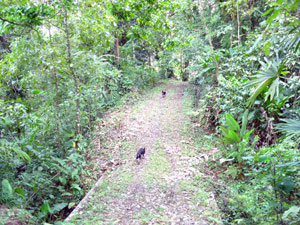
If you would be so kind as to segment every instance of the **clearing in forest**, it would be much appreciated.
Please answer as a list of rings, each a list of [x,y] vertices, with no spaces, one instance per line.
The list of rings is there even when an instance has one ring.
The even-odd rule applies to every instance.
[[[192,101],[187,90],[187,83],[172,81],[155,88],[145,95],[143,99],[131,106],[111,113],[110,118],[116,118],[118,131],[114,133],[118,138],[110,143],[111,158],[113,162],[120,162],[118,168],[103,175],[91,191],[66,221],[71,224],[159,224],[220,224],[217,208],[211,188],[205,181],[205,175],[199,171],[205,157],[201,156],[201,144],[195,145],[191,135],[192,131],[192,125],[186,113],[191,109]],[[145,157],[138,163],[135,159],[137,148],[146,147]],[[161,90],[166,90],[166,96],[162,97]],[[103,146],[99,145],[99,155],[103,150]]]

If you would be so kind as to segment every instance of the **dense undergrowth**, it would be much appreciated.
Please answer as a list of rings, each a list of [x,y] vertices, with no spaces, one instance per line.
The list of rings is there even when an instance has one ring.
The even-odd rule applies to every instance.
[[[195,90],[195,111],[192,119],[207,132],[219,140],[221,145],[218,159],[212,160],[209,165],[217,175],[220,185],[215,187],[225,224],[299,224],[299,189],[300,181],[299,166],[300,106],[299,45],[300,41],[299,24],[299,1],[268,0],[264,1],[242,0],[238,1],[228,0],[201,1],[189,0],[165,1],[159,0],[135,1],[74,1],[70,0],[56,1],[5,1],[0,2],[0,90],[0,178],[0,211],[4,213],[13,209],[25,223],[39,224],[44,221],[51,222],[65,217],[84,195],[86,188],[82,182],[82,174],[88,174],[84,157],[89,150],[95,128],[103,113],[117,103],[122,96],[129,92],[152,87],[161,79],[172,77],[188,80]]]
[[[38,3],[31,1],[1,1],[0,18],[3,22],[1,26],[0,85],[0,178],[0,223],[18,222],[26,224],[39,224],[63,219],[74,208],[89,188],[82,177],[88,177],[90,172],[85,158],[91,149],[95,131],[102,116],[106,111],[117,104],[121,97],[130,92],[153,87],[159,80],[168,76],[164,64],[165,57],[154,59],[149,51],[159,54],[155,47],[150,46],[147,39],[139,37],[149,31],[153,40],[152,44],[160,45],[164,40],[164,34],[143,25],[147,22],[152,24],[151,15],[159,8],[149,3],[137,3],[131,5],[127,2],[93,1],[42,1]],[[138,9],[148,8],[149,10],[140,16]],[[130,12],[123,11],[125,6],[132,7]],[[158,67],[159,62],[162,66]]]
[[[195,95],[195,110],[192,120],[202,126],[206,132],[219,139],[220,144],[218,158],[210,160],[209,166],[214,172],[218,185],[215,184],[215,192],[223,217],[224,224],[298,224],[300,220],[299,215],[300,210],[299,206],[300,198],[299,192],[300,178],[299,174],[300,108],[299,44],[298,21],[296,13],[298,2],[271,1],[267,3],[244,1],[237,2],[231,1],[224,1],[218,5],[216,1],[211,6],[214,12],[204,11],[206,20],[202,21],[195,19],[193,23],[195,27],[203,25],[209,30],[212,45],[210,51],[197,51],[198,56],[189,58],[190,73],[194,75],[190,85],[194,85]],[[185,48],[186,53],[195,49],[207,49],[208,42],[200,40],[208,37],[206,31],[190,34],[195,38],[194,45]],[[186,13],[196,13],[192,10]]]

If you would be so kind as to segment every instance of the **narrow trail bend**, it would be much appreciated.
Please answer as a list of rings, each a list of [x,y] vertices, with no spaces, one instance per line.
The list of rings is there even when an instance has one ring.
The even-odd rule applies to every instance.
[[[190,122],[185,112],[190,107],[191,101],[186,91],[187,83],[173,81],[159,86],[149,93],[144,99],[133,106],[128,108],[120,114],[116,114],[122,126],[120,133],[125,137],[122,144],[115,143],[118,148],[119,156],[124,163],[109,174],[102,177],[95,187],[83,201],[80,207],[66,221],[76,224],[122,224],[126,225],[145,224],[218,224],[217,208],[210,187],[204,184],[202,179],[203,175],[198,169],[202,163],[203,158],[199,157],[198,150],[189,136]],[[138,163],[135,159],[136,150],[141,147],[146,147],[145,157]],[[161,94],[161,90],[166,90],[167,94],[164,99]]]

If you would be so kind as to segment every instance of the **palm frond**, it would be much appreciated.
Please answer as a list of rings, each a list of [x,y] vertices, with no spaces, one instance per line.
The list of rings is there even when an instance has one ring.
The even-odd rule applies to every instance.
[[[287,119],[282,119],[283,122],[286,122],[284,123],[280,123],[276,125],[276,129],[286,134],[288,138],[295,138],[297,142],[300,142],[300,122],[299,120]]]
[[[292,34],[290,33],[295,33],[296,31],[296,34],[291,39],[287,38],[285,46],[288,49],[294,48],[294,52],[297,52],[300,46],[300,27],[297,27],[293,29],[288,33]]]
[[[277,97],[279,94],[279,86],[280,82],[279,78],[282,73],[282,71],[284,67],[284,63],[283,63],[278,60],[273,60],[275,61],[269,61],[268,64],[262,63],[261,62],[262,66],[261,72],[260,70],[257,75],[253,76],[254,79],[250,81],[247,85],[247,87],[255,87],[254,91],[250,97],[249,98],[247,103],[248,105],[252,105],[259,94],[261,94],[271,83],[271,85],[267,93],[265,100],[267,100],[270,96],[270,100],[272,100],[276,94]]]

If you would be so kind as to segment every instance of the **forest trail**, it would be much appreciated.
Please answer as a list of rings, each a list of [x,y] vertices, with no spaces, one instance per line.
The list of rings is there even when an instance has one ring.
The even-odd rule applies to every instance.
[[[198,147],[194,146],[190,136],[191,124],[186,113],[191,107],[191,98],[187,92],[187,83],[172,81],[157,87],[147,94],[144,99],[123,111],[116,112],[112,117],[117,118],[119,130],[117,133],[122,141],[114,141],[110,148],[114,150],[111,157],[122,161],[122,165],[101,178],[92,190],[66,221],[71,224],[150,224],[219,224],[217,207],[210,186],[206,184],[202,178],[204,174],[199,171],[204,158],[200,156]],[[139,147],[146,147],[145,157],[139,163],[135,160],[136,152]],[[168,93],[164,99],[161,94],[162,89]]]

